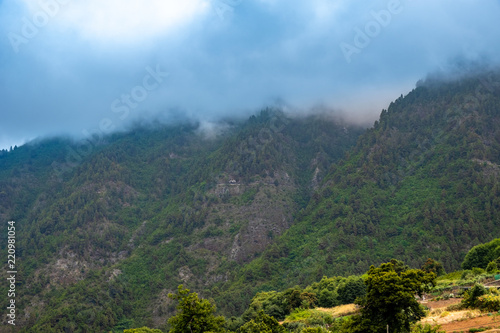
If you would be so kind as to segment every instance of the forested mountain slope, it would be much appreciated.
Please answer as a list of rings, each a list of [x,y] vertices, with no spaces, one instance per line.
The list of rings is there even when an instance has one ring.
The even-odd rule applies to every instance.
[[[216,131],[204,131],[196,125],[158,126],[151,128],[139,128],[129,133],[93,139],[92,144],[56,139],[25,145],[0,155],[0,212],[3,220],[15,220],[17,229],[18,283],[18,326],[31,331],[91,330],[99,331],[145,324],[161,327],[174,309],[165,296],[182,283],[207,294],[219,283],[235,280],[235,270],[258,256],[292,224],[294,214],[306,205],[331,164],[339,160],[352,147],[363,130],[327,116],[290,117],[277,110],[266,110],[242,123],[225,123]]]
[[[500,73],[488,72],[452,80],[428,79],[390,105],[370,129],[364,130],[328,116],[292,117],[276,110],[266,110],[244,122],[225,122],[208,131],[194,124],[170,126],[159,125],[92,139],[91,145],[64,139],[51,139],[0,152],[0,219],[16,220],[18,330],[30,332],[104,332],[145,325],[163,328],[175,305],[166,296],[181,284],[217,302],[219,311],[226,315],[241,315],[256,292],[309,284],[324,277],[365,273],[369,267],[397,257],[413,267],[420,267],[428,257],[441,261],[447,270],[458,269],[470,247],[500,237]]]
[[[270,289],[318,280],[324,275],[362,274],[372,264],[380,263],[395,257],[404,261],[413,267],[420,267],[429,256],[443,262],[448,270],[458,269],[467,251],[475,245],[500,236],[500,77],[498,72],[488,72],[447,82],[437,79],[428,79],[407,95],[399,98],[381,113],[380,120],[360,138],[355,148],[351,150],[343,161],[332,166],[321,187],[313,196],[306,209],[301,211],[292,227],[260,257],[242,270],[239,283],[229,285],[224,300],[237,298],[240,289],[247,284],[257,285],[263,289]]]

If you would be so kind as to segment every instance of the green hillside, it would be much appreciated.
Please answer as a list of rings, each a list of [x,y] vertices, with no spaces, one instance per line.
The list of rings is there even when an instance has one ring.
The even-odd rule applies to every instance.
[[[292,116],[269,108],[243,122],[230,121],[216,125],[210,132],[195,124],[140,126],[129,132],[90,140],[85,143],[60,138],[42,141],[0,152],[0,218],[16,221],[18,269],[18,332],[102,332],[145,326],[163,328],[175,311],[175,303],[166,296],[181,284],[218,303],[218,312],[227,316],[241,316],[257,293],[309,285],[327,276],[345,276],[365,273],[372,264],[376,265],[398,257],[411,267],[420,267],[429,257],[442,262],[447,271],[457,270],[471,247],[499,237],[500,209],[500,74],[493,72],[446,82],[435,79],[424,80],[415,90],[393,102],[368,131],[331,116]],[[6,307],[6,298],[0,305]]]
[[[340,163],[332,165],[321,187],[313,196],[306,209],[299,212],[291,228],[259,258],[243,268],[237,283],[226,284],[227,288],[222,304],[231,303],[230,299],[239,299],[246,285],[259,286],[254,289],[268,290],[298,284],[307,284],[327,276],[361,274],[372,264],[385,262],[395,257],[414,267],[420,267],[429,256],[442,262],[447,270],[458,270],[466,253],[473,246],[499,236],[500,212],[500,77],[497,72],[475,77],[467,77],[455,82],[426,81],[406,96],[398,99],[382,112],[380,120],[360,138],[357,144]]]
[[[338,119],[315,116],[291,118],[276,110],[265,110],[245,122],[221,124],[218,135],[201,131],[196,124],[139,128],[129,133],[94,140],[89,144],[56,139],[19,147],[0,156],[2,195],[9,199],[0,202],[3,219],[17,221],[18,289],[20,327],[31,327],[30,331],[71,330],[99,330],[143,324],[159,326],[173,313],[174,307],[165,297],[181,283],[208,293],[218,282],[234,280],[233,272],[259,255],[291,225],[294,213],[305,205],[333,162],[337,161],[352,147],[363,130],[346,124]],[[240,302],[242,310],[250,298],[251,294]]]

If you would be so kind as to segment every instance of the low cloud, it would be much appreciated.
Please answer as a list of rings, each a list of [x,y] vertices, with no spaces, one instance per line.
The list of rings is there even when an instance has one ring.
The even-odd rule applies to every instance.
[[[222,118],[247,116],[262,107],[282,100],[297,109],[311,109],[318,105],[342,111],[350,120],[370,124],[390,101],[412,89],[417,81],[431,72],[443,69],[456,57],[499,64],[500,31],[497,27],[500,14],[500,2],[493,0],[485,0],[479,4],[463,0],[424,1],[394,0],[368,2],[359,0],[310,0],[222,0],[150,1],[147,5],[137,0],[117,1],[42,0],[38,2],[14,0],[0,3],[0,98],[2,102],[0,117],[0,149],[39,136],[61,134],[82,136],[84,132],[102,128],[108,131],[120,130],[137,121],[160,118],[171,122],[178,118],[198,119],[210,124]],[[156,82],[149,70],[169,73]]]

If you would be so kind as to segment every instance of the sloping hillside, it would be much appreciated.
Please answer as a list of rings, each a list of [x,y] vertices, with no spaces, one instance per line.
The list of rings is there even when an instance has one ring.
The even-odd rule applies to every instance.
[[[226,315],[241,315],[257,291],[280,290],[298,284],[305,285],[329,276],[365,273],[369,265],[385,262],[395,257],[414,267],[420,267],[428,257],[441,261],[447,270],[458,269],[466,253],[472,246],[498,237],[500,218],[500,74],[491,72],[449,81],[429,79],[382,111],[380,119],[367,131],[326,116],[292,117],[275,110],[266,110],[244,122],[228,122],[207,130],[192,124],[138,128],[128,133],[93,139],[91,146],[61,138],[27,145],[0,154],[0,217],[4,220],[15,220],[17,229],[19,327],[31,332],[120,330],[141,326],[162,327],[175,308],[166,296],[181,283],[216,301],[220,312]]]
[[[306,205],[311,194],[321,181],[331,163],[339,160],[356,141],[363,129],[345,125],[342,121],[318,116],[290,118],[278,111],[267,110],[243,123],[225,123],[215,131],[206,132],[194,125],[147,128],[93,141],[91,146],[60,139],[23,146],[0,156],[2,197],[7,198],[0,203],[3,220],[16,220],[19,264],[19,327],[34,327],[32,331],[49,332],[48,328],[102,330],[134,324],[160,325],[164,323],[173,310],[165,295],[182,283],[198,290],[211,290],[216,283],[234,280],[234,271],[259,255],[293,223],[293,214]]]
[[[405,97],[401,96],[381,113],[380,120],[360,138],[357,145],[342,162],[332,165],[321,187],[313,196],[307,207],[297,215],[295,224],[260,257],[243,269],[238,282],[231,284],[219,304],[225,304],[240,296],[240,290],[249,284],[265,289],[309,283],[321,279],[322,275],[361,274],[371,265],[398,258],[414,267],[419,267],[430,257],[443,262],[448,270],[458,269],[467,251],[474,245],[499,237],[500,216],[500,77],[497,72],[465,77],[452,83],[429,78]]]

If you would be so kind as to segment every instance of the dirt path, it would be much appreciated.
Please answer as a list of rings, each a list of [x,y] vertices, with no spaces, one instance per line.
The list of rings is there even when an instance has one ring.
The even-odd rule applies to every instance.
[[[461,321],[455,321],[441,326],[441,329],[447,332],[455,332],[466,331],[472,328],[484,328],[488,327],[492,329],[496,328],[500,328],[500,316],[490,316],[486,315],[484,316],[478,317]]]
[[[429,301],[419,302],[422,304],[428,307],[433,310],[436,309],[441,308],[445,308],[448,306],[460,303],[462,299],[463,298],[451,298],[447,300],[433,301]]]
[[[441,329],[448,333],[457,332],[468,332],[469,329],[474,328],[489,328],[493,331],[487,331],[492,333],[496,331],[493,329],[500,328],[500,316],[496,315],[489,316],[486,314],[482,314],[477,310],[464,310],[447,312],[445,307],[460,303],[461,299],[457,298],[453,298],[448,300],[432,301],[422,302],[422,304],[430,308],[433,314],[422,320],[423,323],[437,324],[441,325]]]

